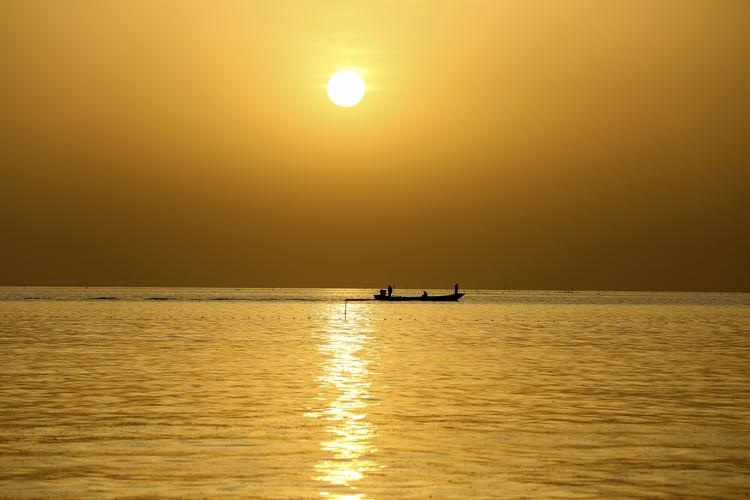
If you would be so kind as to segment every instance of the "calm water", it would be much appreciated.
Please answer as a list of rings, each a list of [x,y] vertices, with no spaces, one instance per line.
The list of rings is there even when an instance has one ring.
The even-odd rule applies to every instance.
[[[0,497],[79,497],[166,496],[295,498],[558,497],[747,497],[750,492],[750,295],[715,294],[470,292],[459,304],[348,302],[345,318],[343,297],[367,297],[369,290],[72,289],[0,288]]]

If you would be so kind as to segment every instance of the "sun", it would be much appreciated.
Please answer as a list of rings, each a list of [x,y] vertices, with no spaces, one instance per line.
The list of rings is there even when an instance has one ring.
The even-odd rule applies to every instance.
[[[327,90],[330,100],[335,104],[342,107],[351,107],[359,103],[364,97],[366,90],[365,82],[357,72],[350,70],[341,70],[332,75],[327,84]]]

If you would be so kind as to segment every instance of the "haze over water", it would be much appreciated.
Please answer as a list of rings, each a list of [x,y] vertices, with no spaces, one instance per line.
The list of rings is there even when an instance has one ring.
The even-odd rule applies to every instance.
[[[86,497],[163,496],[296,498],[555,497],[746,497],[750,483],[750,296],[739,294],[587,292],[469,292],[460,303],[401,303],[349,302],[344,310],[345,297],[368,297],[372,290],[294,289],[159,289],[1,288],[0,293],[0,497]]]

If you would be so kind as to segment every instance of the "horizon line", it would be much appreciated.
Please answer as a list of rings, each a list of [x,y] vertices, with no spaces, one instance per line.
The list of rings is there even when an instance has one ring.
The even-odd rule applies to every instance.
[[[189,289],[224,289],[247,290],[307,289],[354,290],[377,290],[384,287],[380,286],[373,287],[369,286],[239,286],[181,285],[75,285],[18,285],[0,284],[0,288],[73,288],[77,289],[104,288],[156,289],[160,288]],[[617,288],[613,289],[561,288],[488,288],[460,287],[461,290],[481,292],[540,292],[573,293],[581,292],[586,293],[615,293],[619,292],[640,293],[710,293],[721,294],[725,293],[744,294],[746,288],[730,289],[663,289]],[[402,290],[417,290],[422,289],[431,290],[452,289],[452,287],[409,287],[393,287]]]

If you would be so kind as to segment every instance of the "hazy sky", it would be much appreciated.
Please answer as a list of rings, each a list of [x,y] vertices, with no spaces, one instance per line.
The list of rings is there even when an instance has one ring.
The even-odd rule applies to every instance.
[[[750,3],[746,0],[352,1],[332,2],[2,0],[0,6],[0,285],[384,286],[449,287],[456,281],[467,287],[714,290],[750,288]],[[361,105],[341,109],[330,102],[324,89],[329,76],[341,67],[358,69],[369,89]]]

